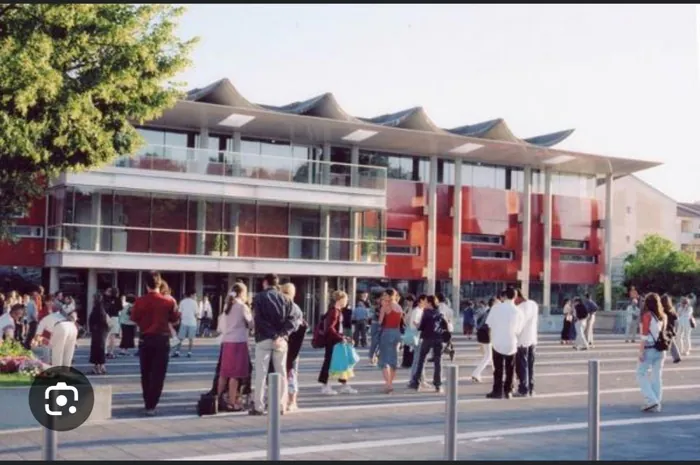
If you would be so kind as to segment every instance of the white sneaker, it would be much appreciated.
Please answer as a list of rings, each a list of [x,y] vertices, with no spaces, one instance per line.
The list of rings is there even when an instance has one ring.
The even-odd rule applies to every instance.
[[[356,394],[359,392],[358,391],[347,384],[344,384],[339,390],[340,393],[347,394]]]
[[[325,395],[336,395],[339,393],[338,392],[334,390],[328,385],[324,385],[321,390],[321,393]]]

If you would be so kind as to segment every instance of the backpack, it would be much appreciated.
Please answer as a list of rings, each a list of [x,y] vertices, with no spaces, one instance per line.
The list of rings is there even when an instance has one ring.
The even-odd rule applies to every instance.
[[[451,335],[448,329],[448,324],[446,320],[442,314],[438,310],[433,317],[433,324],[434,332],[445,344],[451,340]]]
[[[658,351],[663,352],[669,349],[671,345],[671,339],[665,326],[662,321],[657,320],[653,314],[652,318],[658,322],[656,323],[662,325],[659,330],[658,337],[654,338],[652,334],[652,339],[654,339],[654,348]],[[649,333],[651,336],[651,327]]]
[[[311,343],[312,348],[317,349],[324,348],[326,344],[325,329],[325,320],[326,316],[324,315],[319,322],[314,328]]]
[[[197,404],[197,412],[198,416],[210,415],[214,415],[218,413],[218,395],[215,393],[206,393],[201,395],[200,399]]]
[[[491,342],[490,335],[490,329],[488,325],[484,322],[478,329],[476,333],[477,342],[484,344],[488,344]]]

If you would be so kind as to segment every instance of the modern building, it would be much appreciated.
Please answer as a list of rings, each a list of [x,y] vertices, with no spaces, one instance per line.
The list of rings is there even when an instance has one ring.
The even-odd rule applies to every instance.
[[[449,296],[488,297],[507,283],[519,282],[546,310],[558,306],[562,297],[604,281],[610,307],[610,220],[613,195],[613,177],[628,175],[659,163],[571,152],[550,148],[571,134],[571,130],[519,140],[502,119],[445,130],[433,123],[421,107],[372,118],[358,118],[345,113],[331,93],[280,107],[249,103],[226,78],[190,93],[159,118],[138,129],[149,144],[135,154],[96,171],[63,175],[54,181],[45,201],[35,204],[29,217],[21,220],[21,243],[1,250],[3,265],[43,268],[49,290],[74,289],[83,303],[97,290],[114,284],[125,292],[143,292],[143,271],[161,269],[177,296],[191,286],[218,299],[237,278],[257,289],[263,273],[275,272],[297,284],[297,301],[312,320],[326,305],[329,289],[371,290],[390,285],[404,291],[443,291]],[[596,180],[601,179],[608,194],[602,202],[596,198]]]
[[[612,279],[614,284],[621,284],[624,280],[624,261],[627,256],[635,252],[637,242],[642,240],[648,235],[657,234],[670,240],[675,243],[678,229],[676,218],[677,202],[673,199],[636,176],[631,175],[615,179],[613,185],[613,205],[612,228],[614,232],[611,243],[612,263]],[[605,185],[601,181],[597,189],[597,197],[604,205],[605,191]],[[605,215],[604,207],[602,214]]]
[[[680,249],[689,253],[695,257],[696,261],[700,262],[700,203],[679,203],[677,207],[677,239]]]

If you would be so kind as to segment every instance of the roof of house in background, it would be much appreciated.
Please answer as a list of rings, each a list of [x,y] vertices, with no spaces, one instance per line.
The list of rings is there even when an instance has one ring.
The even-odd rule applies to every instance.
[[[677,206],[677,215],[681,217],[691,217],[700,218],[700,203],[684,203],[680,202]]]
[[[453,134],[470,137],[509,142],[519,142],[544,147],[551,147],[561,142],[571,135],[574,130],[570,129],[522,139],[515,136],[503,119],[496,119],[449,129],[444,129],[435,124],[422,107],[415,107],[388,114],[366,118],[352,116],[340,107],[333,94],[327,93],[308,99],[279,106],[252,103],[240,94],[230,81],[224,78],[202,88],[193,89],[187,92],[186,100],[240,107],[264,109],[269,111],[346,121],[360,122],[404,129],[446,134]]]

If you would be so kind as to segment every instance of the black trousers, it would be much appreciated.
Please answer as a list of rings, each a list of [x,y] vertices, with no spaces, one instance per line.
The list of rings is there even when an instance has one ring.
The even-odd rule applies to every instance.
[[[37,330],[38,324],[36,321],[31,321],[33,322],[28,323],[28,328],[26,336],[24,343],[24,346],[28,351],[31,347],[31,343],[34,338],[35,338]]]
[[[421,343],[419,353],[413,355],[419,357],[415,375],[411,381],[410,385],[413,389],[419,387],[420,378],[424,368],[428,354],[432,349],[433,355],[434,372],[433,375],[433,383],[436,388],[441,386],[441,367],[443,343],[441,339],[423,339]]]
[[[140,340],[139,346],[139,350],[141,381],[144,403],[146,410],[150,410],[155,409],[162,393],[170,355],[169,335],[143,335]]]
[[[493,349],[492,352],[492,360],[494,371],[493,393],[503,395],[512,392],[514,375],[514,362],[516,354],[510,355],[504,355]]]
[[[520,394],[526,394],[534,391],[534,379],[535,345],[532,345],[527,347],[518,347],[516,355],[516,371],[519,382],[518,390]]]
[[[367,325],[366,321],[356,321],[354,324],[354,328],[353,339],[355,346],[361,345],[362,348],[366,347],[367,343]]]
[[[330,364],[334,346],[340,342],[330,342],[332,343],[327,343],[325,347],[324,358],[320,372],[318,378],[318,382],[325,385],[328,384]],[[338,380],[342,384],[346,383],[346,380]]]

